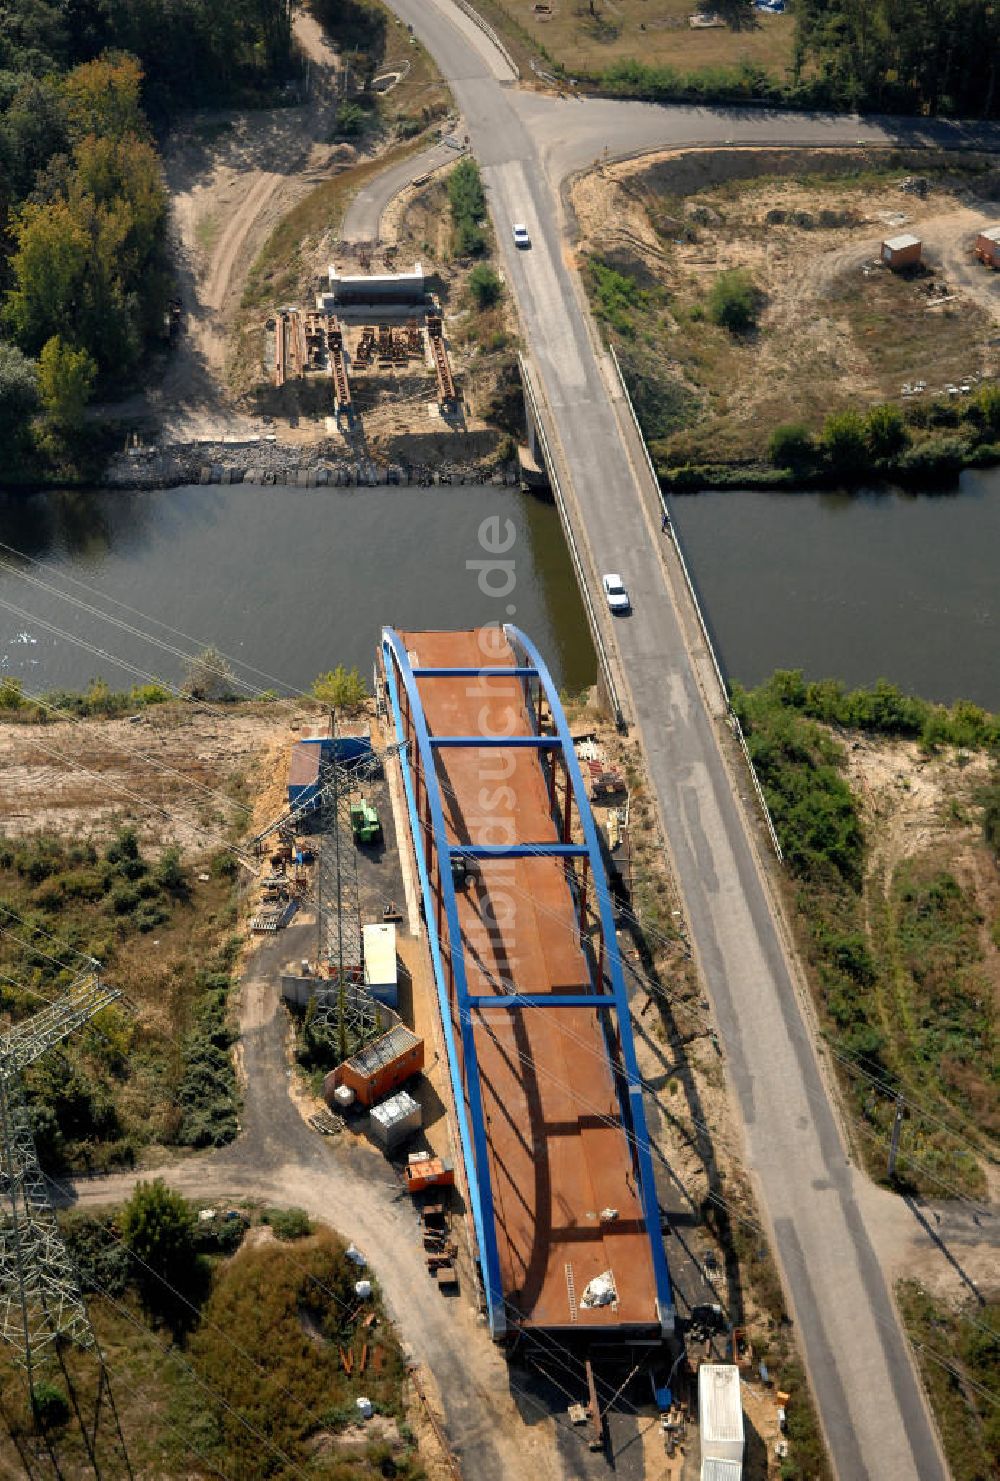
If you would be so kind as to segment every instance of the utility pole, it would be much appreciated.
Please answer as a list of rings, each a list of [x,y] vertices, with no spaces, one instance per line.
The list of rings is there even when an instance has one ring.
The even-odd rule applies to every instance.
[[[25,1370],[33,1411],[38,1373],[54,1358],[60,1363],[94,1475],[103,1477],[97,1454],[97,1435],[102,1399],[107,1397],[121,1455],[106,1475],[133,1477],[103,1355],[85,1306],[72,1260],[61,1235],[35,1147],[29,1107],[23,1091],[22,1072],[75,1029],[123,995],[101,979],[95,962],[93,970],[79,975],[63,997],[0,1037],[0,1339],[13,1348],[16,1362]],[[76,1391],[65,1365],[62,1348],[68,1343],[95,1354],[99,1373],[92,1430],[82,1414]]]
[[[893,1181],[895,1177],[901,1130],[905,1111],[905,1100],[901,1093],[897,1095],[895,1107],[895,1114],[890,1143],[887,1173],[889,1181]]]

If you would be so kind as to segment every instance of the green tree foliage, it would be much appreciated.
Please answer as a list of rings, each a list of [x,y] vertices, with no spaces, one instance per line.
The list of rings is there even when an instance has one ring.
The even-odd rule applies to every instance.
[[[135,1278],[150,1309],[170,1319],[183,1319],[186,1297],[199,1286],[202,1273],[195,1248],[195,1214],[190,1204],[179,1194],[169,1189],[160,1177],[151,1182],[140,1180],[129,1202],[124,1205],[120,1221],[123,1241],[133,1257]]]
[[[636,333],[635,311],[645,308],[649,302],[649,294],[630,276],[598,258],[592,258],[589,265],[596,292],[595,313],[620,335],[630,340]]]
[[[355,666],[348,670],[342,665],[338,665],[335,669],[317,677],[311,686],[314,697],[323,703],[350,713],[360,709],[368,697],[368,690],[364,680]]]
[[[337,108],[335,119],[335,133],[337,138],[344,138],[355,137],[363,132],[368,121],[369,116],[365,109],[355,102],[346,101]]]
[[[808,66],[817,69],[828,97],[835,105],[896,112],[989,116],[998,112],[997,57],[1000,52],[1000,8],[981,0],[881,0],[796,0],[796,64],[800,75]]]
[[[31,447],[31,420],[39,405],[36,367],[19,349],[10,344],[0,341],[0,444],[6,465],[19,469],[29,454]]]
[[[38,1431],[47,1432],[67,1424],[70,1416],[70,1405],[64,1392],[55,1384],[47,1380],[42,1380],[35,1384],[31,1394],[32,1407]]]
[[[68,150],[68,132],[64,96],[56,78],[50,77],[41,78],[28,75],[21,79],[6,108],[0,112],[0,184],[6,174],[10,198],[15,201],[23,200],[33,188],[36,180],[53,158]]]
[[[86,350],[74,348],[55,335],[43,345],[38,364],[38,390],[44,414],[51,429],[60,437],[78,432],[83,424],[86,408],[91,396],[96,375],[96,365]]]
[[[499,277],[487,264],[477,264],[472,270],[469,276],[469,291],[478,310],[483,311],[496,305],[500,299],[502,287]]]
[[[459,256],[481,256],[486,251],[486,237],[480,222],[486,217],[486,203],[478,166],[473,158],[465,157],[453,170],[448,181],[449,204],[453,225],[453,248]]]
[[[777,670],[766,684],[754,692],[762,704],[800,713],[830,725],[919,740],[926,747],[948,744],[1000,753],[1000,714],[991,714],[966,701],[957,701],[951,708],[905,694],[897,687],[882,679],[870,687],[848,690],[839,680],[806,681],[800,670]]]
[[[77,140],[93,136],[120,139],[127,135],[138,135],[145,132],[146,124],[141,105],[142,67],[136,58],[126,53],[109,53],[94,60],[83,63],[72,70],[62,83],[66,117],[71,139]]]
[[[865,466],[868,455],[865,419],[853,409],[830,414],[825,420],[822,437],[823,446],[833,468],[847,472],[854,472]]]
[[[910,441],[910,435],[901,411],[897,405],[887,403],[875,406],[867,414],[865,420],[865,441],[870,454],[877,459],[891,459],[905,449]]]
[[[815,459],[817,450],[814,438],[804,425],[797,423],[776,426],[769,439],[768,446],[768,460],[777,467],[786,468],[798,471],[808,467]]]
[[[756,326],[760,306],[761,296],[750,274],[741,268],[721,272],[715,279],[709,292],[707,307],[708,315],[713,322],[735,334],[745,334]]]

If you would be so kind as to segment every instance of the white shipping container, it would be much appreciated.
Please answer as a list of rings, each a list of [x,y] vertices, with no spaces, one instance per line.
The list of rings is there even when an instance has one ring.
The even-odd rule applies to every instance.
[[[742,1481],[742,1461],[733,1460],[703,1459],[701,1469],[700,1481]]]
[[[702,1465],[707,1461],[730,1461],[742,1464],[744,1445],[743,1419],[739,1371],[734,1364],[703,1364],[699,1369],[699,1418]]]
[[[389,1151],[421,1128],[422,1121],[420,1104],[407,1092],[401,1091],[389,1099],[372,1108],[369,1117],[369,1129],[372,1138]]]

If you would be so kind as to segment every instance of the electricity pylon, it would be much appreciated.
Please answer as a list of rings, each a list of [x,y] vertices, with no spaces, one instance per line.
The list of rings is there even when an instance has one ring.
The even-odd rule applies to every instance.
[[[405,745],[394,743],[381,753],[372,752],[347,765],[336,759],[336,715],[330,716],[334,756],[323,764],[321,782],[323,842],[320,850],[318,884],[319,959],[327,962],[329,976],[315,994],[313,1025],[345,1057],[380,1032],[381,1010],[365,987],[362,966],[362,929],[356,845],[351,815],[352,797],[383,774],[385,762],[405,750]]]
[[[61,1234],[38,1159],[21,1071],[123,994],[102,980],[96,969],[80,975],[61,998],[0,1037],[0,1338],[14,1349],[15,1360],[26,1372],[33,1405],[38,1371],[54,1358],[61,1360],[63,1344],[71,1343],[96,1354],[100,1370],[93,1433],[81,1414],[70,1386],[89,1459],[97,1476],[102,1475],[96,1457],[97,1420],[103,1394],[108,1396],[127,1473],[131,1472],[102,1354],[87,1312],[72,1260]]]

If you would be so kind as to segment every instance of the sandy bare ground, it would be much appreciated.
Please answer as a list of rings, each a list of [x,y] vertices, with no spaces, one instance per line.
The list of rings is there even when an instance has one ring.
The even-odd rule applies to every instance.
[[[251,815],[238,799],[235,784],[246,782],[253,793],[267,787],[269,777],[284,776],[286,749],[292,738],[289,727],[299,711],[276,703],[227,713],[224,723],[197,705],[182,709],[173,705],[149,708],[136,724],[128,720],[86,720],[38,725],[0,724],[0,769],[4,778],[0,832],[13,838],[45,830],[66,838],[106,838],[110,827],[130,823],[137,831],[144,851],[155,855],[173,843],[197,857],[225,845],[238,823],[240,832],[269,819]],[[276,815],[284,804],[283,787],[280,795],[267,795]]]
[[[309,62],[309,98],[302,105],[258,111],[198,113],[173,130],[165,151],[164,169],[171,200],[170,232],[183,310],[183,330],[162,382],[114,409],[119,416],[147,415],[160,422],[165,440],[180,441],[253,435],[261,431],[260,421],[235,410],[224,388],[229,327],[251,267],[263,243],[280,219],[306,192],[330,176],[345,147],[328,143],[336,107],[337,58],[315,18],[298,8],[292,17],[295,42]]]
[[[996,325],[1000,324],[1000,277],[976,262],[971,252],[977,230],[1000,215],[994,171],[980,176],[930,172],[925,197],[903,188],[898,180],[871,176],[871,156],[816,150],[724,150],[660,153],[593,172],[576,183],[571,194],[583,250],[601,254],[667,289],[669,304],[702,301],[720,270],[747,268],[765,295],[760,334],[724,386],[717,385],[718,367],[694,374],[693,390],[703,381],[724,398],[726,415],[734,425],[825,414],[832,394],[845,405],[899,396],[905,380],[924,379],[929,393],[944,394],[951,383],[998,373]],[[903,229],[920,235],[937,290],[948,297],[947,317],[918,292],[908,307],[907,341],[913,340],[913,363],[905,375],[886,370],[885,345],[860,333],[843,299],[862,283],[861,268],[878,258],[883,238]],[[667,367],[681,383],[689,379],[690,348],[678,334],[678,360]],[[663,346],[669,356],[673,336],[666,335]],[[928,329],[917,343],[924,318]]]

